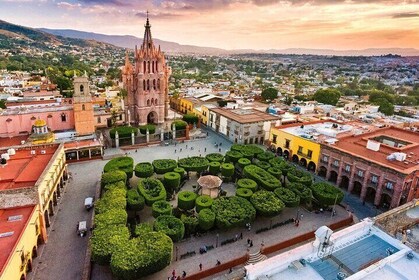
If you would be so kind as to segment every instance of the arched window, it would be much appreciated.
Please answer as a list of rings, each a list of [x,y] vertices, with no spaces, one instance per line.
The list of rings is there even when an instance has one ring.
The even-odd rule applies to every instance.
[[[146,88],[146,82],[147,81],[143,80],[143,89],[145,92]]]
[[[156,99],[154,99],[154,104],[157,105],[158,105],[158,100]]]
[[[157,89],[160,90],[160,79],[157,79]]]
[[[144,61],[143,64],[143,71],[145,74],[146,70],[146,61]]]
[[[154,78],[153,83],[153,89],[156,90],[156,81]]]
[[[82,110],[85,111],[85,104],[82,104]]]
[[[149,92],[150,88],[150,80],[147,80],[147,89]]]
[[[148,69],[148,73],[152,72],[150,70],[150,61],[147,62]]]
[[[158,72],[158,61],[155,62],[155,67],[156,71],[154,72]]]
[[[148,98],[147,102],[147,106],[150,106],[150,100]]]
[[[66,116],[63,112],[61,115],[61,118],[62,122],[66,122]]]
[[[84,86],[82,85],[80,85],[80,93],[84,93]]]
[[[156,62],[152,61],[152,71],[154,74],[155,70],[155,63]]]

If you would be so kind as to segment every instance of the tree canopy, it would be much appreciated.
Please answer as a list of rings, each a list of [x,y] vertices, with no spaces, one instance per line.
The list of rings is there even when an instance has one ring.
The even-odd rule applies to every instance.
[[[328,88],[326,89],[321,89],[317,90],[313,97],[314,99],[315,100],[320,103],[327,104],[335,106],[339,100],[341,95],[340,91],[334,88]]]
[[[274,88],[270,87],[271,88],[267,88],[262,91],[261,96],[264,101],[271,101],[277,98],[278,94],[278,90]]]

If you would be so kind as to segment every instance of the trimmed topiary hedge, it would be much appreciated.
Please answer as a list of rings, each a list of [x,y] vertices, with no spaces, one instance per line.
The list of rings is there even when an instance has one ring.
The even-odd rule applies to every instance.
[[[241,158],[243,158],[243,154],[238,151],[232,150],[228,151],[227,150],[225,157],[225,162],[229,162],[236,163]]]
[[[247,158],[251,159],[261,153],[264,153],[264,149],[260,148],[259,146],[250,144],[250,145],[237,144],[233,144],[231,147],[231,150],[239,151],[240,152]]]
[[[250,201],[255,208],[259,216],[260,215],[266,217],[272,217],[277,215],[282,211],[285,206],[285,204],[276,196],[271,192],[269,191],[264,190],[260,190],[256,192],[251,196]]]
[[[288,186],[288,188],[292,190],[294,193],[300,197],[300,203],[305,203],[310,204],[312,199],[312,191],[310,188],[306,187],[300,183],[290,183]]]
[[[216,226],[220,229],[229,229],[235,227],[245,226],[245,224],[250,222],[254,220],[256,215],[256,210],[249,201],[243,198],[235,196],[230,197],[221,197],[215,200],[211,208],[216,216]]]
[[[234,165],[230,163],[223,163],[221,166],[221,173],[223,177],[229,178],[233,176],[234,172]]]
[[[236,196],[244,198],[248,200],[249,200],[252,195],[253,195],[253,191],[249,189],[245,188],[239,188],[237,189],[236,190]]]
[[[184,177],[185,173],[185,169],[181,167],[177,167],[172,171],[177,173],[179,174],[181,179]]]
[[[306,172],[293,168],[288,171],[287,176],[288,181],[294,183],[300,183],[308,187],[310,187],[312,184],[312,177],[310,173]]]
[[[241,168],[243,168],[248,165],[252,164],[251,160],[250,160],[247,158],[240,158],[237,163]]]
[[[120,245],[128,241],[130,237],[130,233],[128,228],[124,225],[111,225],[109,226],[100,228],[93,231],[93,235],[90,239],[91,243],[91,249],[92,251],[91,260],[101,265],[106,265],[110,262],[112,254],[115,250],[119,249]]]
[[[120,181],[126,184],[127,179],[127,175],[124,171],[118,170],[112,170],[114,171],[107,172],[102,174],[101,181],[101,186],[102,188],[106,186],[105,185],[116,183]]]
[[[222,154],[218,153],[211,153],[209,154],[208,154],[204,157],[210,162],[223,162],[224,158],[224,156]]]
[[[143,196],[145,200],[147,206],[152,206],[152,205],[155,201],[164,200],[166,199],[166,191],[164,187],[162,182],[160,180],[152,178],[148,178],[144,179],[141,179],[138,184],[138,190],[139,194]]]
[[[180,218],[184,225],[185,229],[185,236],[190,236],[190,235],[195,233],[197,228],[199,224],[198,219],[196,216],[188,216],[182,213],[181,218]]]
[[[106,227],[112,225],[126,225],[127,221],[127,212],[123,209],[109,209],[109,210],[100,214],[95,215],[94,220],[95,227],[98,228]]]
[[[313,195],[313,197],[317,199],[320,204],[325,206],[334,205],[335,203],[338,204],[343,200],[344,195],[343,191],[332,185],[327,183],[320,182],[312,185],[311,188]]]
[[[249,165],[245,167],[244,166],[243,173],[246,177],[251,179],[257,182],[258,186],[262,187],[267,190],[273,190],[276,188],[281,187],[281,185],[280,181],[268,172],[257,166],[253,165]]]
[[[181,179],[181,175],[180,177],[179,173],[173,172],[167,172],[166,174],[165,172],[163,179],[163,183],[166,189],[166,190],[169,194],[173,194],[174,191],[179,188]]]
[[[104,167],[104,172],[106,173],[111,171],[118,170],[124,171],[127,175],[127,178],[131,178],[133,176],[133,172],[134,160],[130,157],[116,157],[118,158],[111,159]]]
[[[171,127],[172,129],[174,124],[175,125],[176,130],[181,130],[186,129],[187,124],[188,126],[187,122],[186,122],[182,120],[176,120],[172,122]]]
[[[275,157],[271,159],[270,158],[269,162],[271,165],[271,166],[275,167],[279,167],[279,166],[283,161],[284,163],[284,159],[281,157]]]
[[[111,189],[116,188],[126,191],[127,190],[126,188],[126,184],[125,186],[124,182],[120,181],[112,184],[108,184],[104,186],[103,191],[105,191],[105,192]]]
[[[177,166],[177,164],[175,160],[169,159],[159,159],[153,161],[152,164],[154,168],[155,173],[160,174],[162,174],[173,171]]]
[[[116,127],[111,129],[109,133],[110,133],[110,137],[111,139],[115,139],[116,130],[117,132],[118,130],[119,139],[124,138],[131,138],[131,134],[133,131],[135,136],[136,135],[138,134],[138,129],[134,127],[128,126],[119,126],[121,127]]]
[[[154,230],[160,232],[162,232],[171,238],[173,242],[175,242],[179,241],[184,237],[185,229],[183,222],[179,219],[173,216],[169,215],[163,215],[158,217],[154,223]]]
[[[191,171],[200,173],[208,169],[209,162],[206,158],[202,157],[195,156],[193,157],[183,158],[178,161],[179,166],[184,168],[187,172]]]
[[[282,161],[283,162],[279,163],[278,167],[281,169],[282,173],[283,176],[287,176],[288,172],[289,172],[294,169],[296,168],[290,164],[286,163],[288,162]]]
[[[257,154],[257,158],[258,160],[268,162],[275,157],[275,154],[269,151],[265,151],[265,152]]]
[[[291,207],[289,208],[296,207],[300,204],[300,197],[294,193],[294,192],[289,189],[285,188],[278,188],[274,190],[274,192],[278,197],[280,200],[284,202],[286,207]]]
[[[185,114],[182,119],[189,124],[197,124],[199,120],[198,116],[197,116],[193,114]]]
[[[256,161],[255,165],[263,169],[264,170],[268,170],[271,166],[270,164],[264,161]]]
[[[280,179],[282,175],[282,170],[278,167],[274,166],[267,168],[267,171],[271,174],[276,178]]]
[[[173,242],[167,235],[161,232],[147,232],[146,234],[142,234],[137,238],[131,239],[121,245],[112,255],[110,266],[113,274],[117,279],[128,280],[138,279],[161,270],[170,264],[172,258]]]
[[[213,175],[217,175],[220,172],[221,164],[220,162],[212,161],[214,162],[209,162],[209,173]]]
[[[242,178],[238,180],[237,179],[236,187],[239,188],[244,188],[252,190],[252,192],[255,192],[257,189],[257,184],[254,180],[246,178]]]
[[[143,163],[138,163],[135,167],[134,171],[136,176],[139,178],[146,178],[151,177],[154,173],[154,169],[151,163],[147,162],[141,162]]]
[[[156,130],[156,126],[152,124],[149,124],[141,126],[139,128],[141,134],[146,135],[147,129],[149,130],[149,134],[154,134]]]
[[[213,200],[210,196],[206,195],[202,195],[202,196],[197,197],[195,201],[195,206],[197,214],[198,213],[202,210],[204,209],[211,208],[212,204],[213,204]]]
[[[121,188],[115,185],[114,185],[108,189],[99,200],[96,201],[94,209],[95,209],[95,213],[98,214],[106,212],[112,209],[121,209],[125,210],[127,205],[126,194],[127,193],[125,188]]]
[[[215,223],[216,216],[214,212],[210,209],[203,209],[199,212],[198,216],[198,220],[199,226],[202,230],[207,231],[214,227]]]
[[[189,210],[194,208],[195,206],[195,201],[197,197],[197,194],[191,191],[182,191],[178,193],[178,208],[185,210]]]
[[[143,196],[142,196],[138,193],[137,189],[131,189],[127,191],[127,203],[128,209],[136,211],[140,211],[140,210],[144,209],[145,204],[145,200]]]
[[[162,200],[161,200],[153,203],[152,208],[152,215],[155,219],[156,218],[162,215],[172,215],[172,207],[170,203],[166,201]]]

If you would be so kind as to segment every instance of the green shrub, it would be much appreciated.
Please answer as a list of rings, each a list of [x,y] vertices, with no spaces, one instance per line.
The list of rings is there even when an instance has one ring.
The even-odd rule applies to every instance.
[[[282,175],[282,170],[278,167],[274,166],[267,168],[267,171],[271,174],[276,178],[280,179]]]
[[[258,161],[254,164],[257,166],[263,169],[264,170],[268,170],[271,166],[270,164],[264,161]]]
[[[102,174],[101,181],[101,185],[102,189],[105,185],[116,183],[120,181],[122,181],[125,185],[127,180],[127,175],[124,171],[118,170],[112,170],[114,171],[107,172]]]
[[[212,154],[208,154],[204,157],[210,162],[223,162],[224,158],[224,156],[222,154],[218,153],[210,153]]]
[[[266,217],[272,217],[277,215],[282,211],[285,206],[285,204],[276,196],[271,192],[265,190],[261,190],[256,192],[251,196],[250,201],[255,208],[259,216],[260,215]]]
[[[145,199],[138,193],[137,189],[131,189],[127,191],[127,201],[128,209],[136,211],[140,211],[140,210],[144,209],[145,203]]]
[[[182,119],[189,124],[197,124],[199,120],[198,116],[197,116],[193,114],[185,114]]]
[[[126,126],[119,126],[121,127],[116,127],[111,129],[110,131],[110,135],[111,139],[115,139],[115,134],[117,130],[119,137],[119,139],[126,138],[131,138],[131,135],[133,131],[135,136],[136,135],[138,134],[138,129],[134,127]]]
[[[213,204],[213,200],[210,196],[204,195],[197,197],[195,201],[196,206],[195,206],[197,214],[198,213],[204,209],[211,208],[212,204]]]
[[[264,149],[260,148],[259,146],[250,144],[250,145],[237,144],[233,144],[231,147],[231,150],[233,150],[241,152],[246,158],[251,159],[261,153],[264,153]]]
[[[248,200],[249,200],[252,195],[253,195],[253,191],[249,189],[245,188],[239,188],[237,189],[236,190],[236,196],[244,198]]]
[[[140,179],[138,185],[138,190],[139,194],[143,196],[145,200],[147,206],[152,206],[152,205],[155,201],[164,200],[166,199],[166,191],[161,181],[153,178],[148,178],[144,179]]]
[[[275,154],[269,151],[265,151],[265,152],[257,154],[257,158],[258,160],[268,162],[275,157]]]
[[[176,129],[177,130],[181,130],[186,129],[187,123],[187,122],[180,120],[176,120],[172,122],[171,127],[172,129],[174,124]]]
[[[141,278],[161,270],[170,264],[172,256],[173,241],[168,236],[161,232],[150,232],[146,234],[142,234],[137,238],[131,239],[121,245],[112,255],[110,266],[113,274],[117,279],[126,280],[132,280]]]
[[[300,197],[294,193],[294,192],[289,189],[285,188],[278,188],[274,190],[274,192],[278,197],[280,200],[284,202],[286,207],[297,207],[300,203]]]
[[[255,192],[257,189],[257,184],[254,180],[246,178],[242,178],[237,181],[236,186],[238,188],[244,188],[252,190],[252,192]]]
[[[177,167],[172,171],[177,173],[179,174],[181,179],[184,177],[185,173],[185,169],[181,167]]]
[[[343,191],[332,185],[327,183],[320,182],[312,185],[311,189],[314,197],[318,200],[321,205],[327,206],[331,205],[338,204],[343,200],[344,195]]]
[[[214,227],[216,215],[215,214],[211,209],[202,209],[200,212],[199,210],[198,219],[199,226],[202,230],[207,231]]]
[[[95,227],[98,228],[106,227],[112,225],[126,225],[127,221],[127,212],[123,209],[111,209],[107,211],[100,214],[95,215],[94,220]]]
[[[252,163],[251,160],[250,160],[247,158],[240,158],[237,163],[238,163],[238,164],[241,168],[245,168],[244,167],[251,164]]]
[[[152,124],[149,124],[141,126],[139,128],[141,134],[146,135],[147,129],[149,130],[149,134],[154,134],[156,129],[156,126]]]
[[[282,163],[279,163],[278,167],[281,169],[282,173],[283,176],[287,176],[288,172],[289,172],[294,169],[295,169],[295,167],[291,165],[284,161],[280,162]]]
[[[209,162],[209,173],[213,175],[217,175],[220,172],[221,164],[220,162],[212,161],[214,162]]]
[[[154,168],[155,173],[160,174],[162,174],[173,171],[177,166],[177,164],[175,160],[169,159],[159,159],[153,161],[152,164]]]
[[[181,216],[181,220],[183,223],[185,227],[185,236],[190,236],[190,235],[195,233],[198,225],[199,225],[198,218],[194,216],[189,216],[182,214]]]
[[[154,173],[154,169],[151,163],[147,162],[141,162],[143,163],[138,163],[135,167],[134,171],[136,176],[139,178],[146,178],[151,177]]]
[[[311,186],[312,182],[312,177],[310,173],[306,172],[293,168],[294,169],[290,169],[287,173],[287,178],[289,182],[296,183],[300,183],[308,187]]]
[[[281,157],[275,157],[271,159],[270,158],[269,163],[270,163],[272,167],[279,167],[282,162],[284,162],[284,159]]]
[[[225,157],[225,162],[230,162],[234,163],[238,162],[239,159],[243,157],[243,154],[238,151],[230,150],[231,151],[227,151]]]
[[[211,208],[216,216],[216,226],[220,229],[229,229],[235,227],[245,226],[245,224],[250,222],[254,220],[256,213],[255,209],[249,201],[243,198],[235,196],[230,197],[221,197],[215,200]]]
[[[166,174],[165,172],[163,179],[163,183],[166,189],[167,193],[172,194],[173,194],[174,191],[179,188],[180,184],[181,177],[180,177],[179,173],[173,172],[167,172]]]
[[[191,171],[200,173],[208,169],[209,162],[206,158],[202,157],[195,156],[193,157],[183,158],[178,161],[179,166],[183,168],[188,172]]]
[[[133,237],[138,237],[143,235],[147,235],[152,232],[153,232],[153,225],[148,223],[141,223],[136,225],[134,230]]]
[[[312,199],[312,193],[311,189],[305,186],[300,183],[290,183],[288,186],[288,188],[292,190],[294,193],[300,197],[300,203],[305,203],[310,204]]]
[[[197,194],[191,191],[182,191],[178,193],[178,208],[185,210],[189,210],[194,208],[195,206],[195,201],[197,197]]]
[[[106,212],[112,209],[121,209],[125,210],[126,208],[127,203],[126,196],[126,190],[121,188],[115,187],[110,187],[112,188],[108,189],[98,201],[96,201],[94,209],[95,209],[95,213],[98,214]]]
[[[104,167],[104,172],[106,173],[111,171],[118,170],[124,171],[127,175],[127,178],[131,178],[133,176],[133,172],[134,160],[130,157],[116,157],[118,158],[111,159]]]
[[[163,232],[164,233],[171,238],[173,242],[175,242],[179,241],[184,237],[185,229],[183,222],[179,219],[173,216],[169,215],[163,215],[158,217],[154,223],[154,230],[159,232]]]
[[[118,249],[121,243],[127,242],[130,236],[129,230],[126,226],[120,225],[110,225],[110,226],[99,228],[94,230],[91,239],[90,238],[91,243],[90,244],[92,252],[91,256],[91,260],[98,264],[103,265],[109,264],[113,252]]]
[[[103,191],[105,191],[105,192],[111,189],[117,188],[125,191],[127,190],[125,185],[124,182],[120,181],[112,184],[108,184],[104,186]]]
[[[244,166],[243,173],[246,177],[251,179],[257,182],[258,186],[263,188],[267,190],[273,190],[276,188],[280,187],[281,185],[280,181],[268,172],[257,166],[253,165],[249,165],[245,167]]]
[[[152,208],[152,215],[155,219],[156,218],[162,215],[172,215],[172,207],[170,203],[166,201],[162,200],[161,200],[153,203]]]
[[[234,174],[234,165],[230,163],[223,163],[221,166],[221,173],[223,177],[229,178],[233,176]]]

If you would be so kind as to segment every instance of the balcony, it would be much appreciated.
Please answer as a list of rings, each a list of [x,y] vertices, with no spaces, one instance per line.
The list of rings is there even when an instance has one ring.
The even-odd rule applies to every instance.
[[[309,156],[308,154],[298,151],[297,150],[297,155],[304,157],[308,159],[311,159],[312,156],[311,155]]]
[[[290,144],[286,145],[288,144],[284,144],[283,147],[283,148],[290,149]]]
[[[264,133],[264,131],[262,130],[260,130],[256,133],[260,135]]]
[[[21,266],[20,267],[20,271],[24,271],[26,268],[30,258],[30,252],[27,252],[24,256],[22,260]]]
[[[250,134],[250,132],[244,132],[244,136],[249,136]]]

